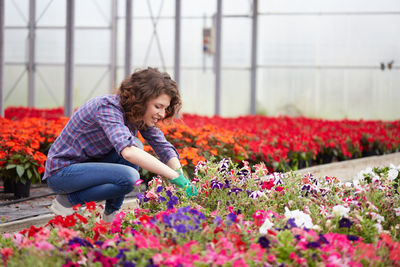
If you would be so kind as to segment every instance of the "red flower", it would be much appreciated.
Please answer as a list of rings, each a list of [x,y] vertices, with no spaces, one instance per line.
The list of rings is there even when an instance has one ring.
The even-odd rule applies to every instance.
[[[81,208],[81,204],[78,204],[73,206],[73,210],[76,211],[80,209]]]
[[[273,180],[271,179],[267,182],[268,181],[264,181],[261,187],[262,189],[266,189],[271,190],[271,188],[275,185]]]
[[[278,186],[274,189],[278,192],[282,192],[280,191],[284,190],[284,187]]]
[[[95,202],[91,201],[92,202],[87,202],[85,203],[86,205],[87,210],[90,212],[95,211],[96,207],[96,206]]]
[[[65,227],[71,227],[75,225],[77,220],[75,218],[75,214],[71,214],[73,215],[68,215],[65,217],[64,224]]]
[[[100,221],[100,223],[98,223],[96,222],[94,227],[91,229],[95,234],[93,238],[93,240],[97,241],[100,236],[100,234],[105,234],[107,232],[106,223],[105,225],[104,221]]]
[[[36,228],[35,226],[31,225],[30,228],[22,230],[22,231],[19,232],[24,235],[24,234],[28,233],[28,237],[33,237],[35,234],[43,229],[42,227]]]
[[[150,221],[151,218],[153,218],[149,216],[145,214],[146,215],[143,215],[138,218],[140,222],[144,225],[148,224]]]
[[[75,213],[75,215],[82,223],[87,224],[88,220],[84,217],[81,215],[77,213]]]

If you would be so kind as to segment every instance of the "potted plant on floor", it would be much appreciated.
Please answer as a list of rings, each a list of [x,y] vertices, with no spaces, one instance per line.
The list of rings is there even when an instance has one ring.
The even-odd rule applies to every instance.
[[[6,192],[14,191],[15,198],[29,197],[30,193],[30,185],[33,183],[41,183],[41,174],[44,170],[44,163],[46,159],[46,155],[37,150],[40,143],[32,141],[28,138],[24,138],[14,135],[4,136],[3,134],[0,144],[0,175],[3,179]],[[13,187],[10,190],[7,186]]]

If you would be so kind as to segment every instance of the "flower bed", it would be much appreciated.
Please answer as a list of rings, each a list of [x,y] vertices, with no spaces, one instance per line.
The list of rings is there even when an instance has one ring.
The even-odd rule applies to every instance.
[[[62,107],[58,108],[48,109],[49,108],[44,109],[25,107],[7,107],[4,112],[5,118],[12,120],[19,120],[29,118],[34,118],[53,119],[57,119],[64,116],[64,110]]]
[[[199,190],[197,198],[187,199],[182,189],[177,189],[154,177],[147,192],[139,196],[141,206],[132,213],[120,212],[110,225],[98,219],[101,208],[95,209],[94,203],[87,203],[87,209],[66,217],[57,216],[44,227],[37,228],[33,226],[18,233],[4,234],[0,240],[0,251],[4,265],[10,266],[38,266],[42,265],[53,266],[115,266],[277,266],[281,265],[294,266],[398,266],[400,262],[400,216],[398,184],[400,166],[365,170],[351,183],[342,184],[334,177],[317,178],[310,174],[301,177],[293,174],[269,173],[264,164],[250,166],[246,161],[241,168],[231,160],[223,159],[218,162],[199,162],[194,172],[194,182]]]
[[[332,121],[299,117],[295,118],[285,117],[245,116],[234,118],[223,118],[218,116],[210,117],[184,114],[182,120],[190,127],[196,127],[200,128],[210,124],[234,132],[239,131],[247,136],[251,137],[245,144],[248,148],[250,159],[253,163],[263,161],[275,169],[284,170],[302,168],[307,166],[330,162],[334,160],[344,160],[366,156],[387,154],[400,151],[400,121],[387,122],[383,121],[344,120]]]
[[[400,151],[400,121],[385,122],[381,121],[352,121],[348,120],[330,121],[315,119],[281,117],[247,116],[232,118],[210,117],[185,114],[174,125],[159,125],[167,138],[177,149],[180,154],[182,163],[187,174],[192,173],[197,163],[213,157],[217,160],[227,157],[237,162],[245,159],[252,164],[264,162],[270,171],[286,171],[333,161],[396,152]],[[30,172],[42,171],[45,158],[42,154],[46,155],[49,147],[69,118],[60,117],[63,109],[39,110],[24,108],[8,108],[6,114],[14,120],[0,118],[0,171],[5,176],[28,174],[26,162],[30,163]],[[53,119],[33,118],[17,119],[23,116],[42,116]],[[149,180],[152,175],[142,170],[142,176]],[[14,143],[21,144],[20,149],[13,148]],[[146,151],[152,152],[150,147],[145,145]],[[18,174],[15,166],[20,165]],[[28,150],[21,148],[26,146]]]

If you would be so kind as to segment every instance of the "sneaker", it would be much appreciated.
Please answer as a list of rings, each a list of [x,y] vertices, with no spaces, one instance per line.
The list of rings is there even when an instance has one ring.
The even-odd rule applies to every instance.
[[[112,223],[114,218],[118,211],[115,211],[109,214],[104,213],[106,212],[103,213],[103,218],[104,222],[108,223]]]
[[[70,215],[74,213],[74,211],[72,207],[66,207],[61,204],[58,200],[58,196],[52,201],[52,206],[51,204],[50,209],[54,214],[64,216]]]

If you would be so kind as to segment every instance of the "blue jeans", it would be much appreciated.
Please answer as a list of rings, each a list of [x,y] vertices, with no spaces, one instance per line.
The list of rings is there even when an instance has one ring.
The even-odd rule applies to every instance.
[[[108,214],[120,209],[126,194],[130,193],[134,188],[134,183],[140,178],[139,171],[139,167],[125,160],[114,149],[102,159],[96,159],[86,162],[73,164],[62,169],[52,176],[46,179],[49,187],[57,194],[66,194],[71,203],[74,205],[92,201],[101,201],[106,200],[105,211]],[[136,142],[138,146],[143,149],[143,145],[138,138]]]

